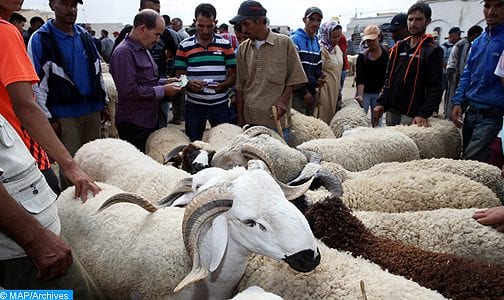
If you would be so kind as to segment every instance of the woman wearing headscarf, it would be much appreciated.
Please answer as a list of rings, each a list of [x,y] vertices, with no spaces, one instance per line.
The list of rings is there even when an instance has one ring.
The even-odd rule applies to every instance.
[[[322,63],[322,69],[325,76],[326,82],[320,89],[319,104],[319,118],[329,125],[336,111],[337,102],[340,89],[340,81],[343,64],[343,53],[338,44],[339,41],[342,35],[342,27],[336,21],[328,21],[321,26],[320,37]]]

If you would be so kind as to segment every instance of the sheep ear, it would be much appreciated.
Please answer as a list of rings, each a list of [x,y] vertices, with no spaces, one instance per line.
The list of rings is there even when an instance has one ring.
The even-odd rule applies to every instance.
[[[227,247],[228,241],[228,227],[227,218],[221,214],[214,219],[212,223],[211,251],[212,255],[209,271],[214,272],[219,266],[221,262]]]

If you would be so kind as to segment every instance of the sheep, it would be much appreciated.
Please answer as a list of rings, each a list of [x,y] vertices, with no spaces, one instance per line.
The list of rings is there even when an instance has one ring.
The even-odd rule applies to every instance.
[[[321,239],[328,247],[350,252],[355,256],[361,256],[374,262],[392,273],[410,278],[422,286],[435,290],[447,298],[458,299],[483,298],[487,299],[492,298],[496,299],[504,295],[504,265],[490,264],[471,259],[450,254],[435,253],[373,235],[351,212],[338,197],[332,196],[321,202],[316,203],[307,208],[305,215],[316,237]]]
[[[163,166],[148,156],[139,151],[136,147],[125,141],[118,139],[98,139],[85,144],[76,153],[74,158],[78,165],[94,180],[117,186],[126,191],[138,194],[148,199],[156,199],[153,201],[158,201],[171,193],[180,180],[189,176],[188,172],[169,166]]]
[[[296,207],[286,200],[280,188],[265,170],[247,171],[231,182],[209,188],[197,194],[186,209],[170,208],[157,209],[148,201],[138,196],[123,192],[118,188],[100,183],[102,191],[85,203],[73,200],[73,187],[64,191],[58,199],[63,232],[87,269],[108,296],[115,299],[125,299],[132,295],[148,299],[157,299],[164,297],[179,299],[229,299],[245,270],[249,255],[253,252],[286,262],[297,271],[310,272],[320,263],[320,257],[315,240],[306,220]],[[291,238],[291,231],[296,232],[296,239]],[[122,202],[130,202],[141,206],[136,206]]]
[[[166,163],[165,157],[167,153],[174,149],[178,146],[182,145],[186,145],[190,143],[189,137],[183,132],[179,129],[174,127],[164,127],[153,132],[149,137],[146,142],[146,149],[145,153],[149,156],[155,160],[160,163]]]
[[[489,263],[504,262],[504,235],[493,228],[480,224],[471,217],[477,209],[450,209],[444,208],[439,210],[395,213],[387,213],[371,211],[354,211],[353,214],[375,235],[388,238],[431,251],[455,254],[461,256],[485,261]]]
[[[431,118],[429,121],[432,126],[430,127],[421,127],[413,125],[409,126],[402,125],[392,126],[387,128],[399,131],[410,137],[416,144],[419,150],[420,158],[424,159],[433,158],[450,158],[457,159],[461,158],[462,148],[462,139],[460,131],[457,128],[450,120],[440,120]]]
[[[259,287],[255,286],[250,286],[252,287],[249,287],[245,290],[241,292],[231,299],[232,300],[282,300],[283,298],[279,296],[269,292],[267,292],[263,289]]]
[[[335,139],[315,140],[306,142],[297,147],[299,149],[319,153],[323,161],[335,162],[340,164],[345,169],[351,171],[358,171],[368,169],[374,165],[382,162],[401,161],[407,161],[419,159],[419,151],[414,141],[404,134],[397,131],[383,131],[382,134],[375,134],[373,130],[360,130],[352,134]]]
[[[363,109],[355,99],[346,99],[342,101],[342,107],[333,117],[330,123],[330,127],[336,138],[342,137],[344,132],[350,129],[361,127],[371,127],[371,122],[366,114]]]
[[[238,135],[229,146],[222,149],[215,154],[210,165],[222,168],[229,169],[235,166],[246,166],[249,159],[260,159],[266,162],[268,166],[276,178],[285,183],[295,178],[301,171],[308,161],[306,156],[302,152],[288,146],[285,143],[270,135],[271,130],[257,126],[247,130],[242,134]]]
[[[289,146],[295,147],[307,141],[315,139],[324,139],[335,138],[335,136],[328,125],[323,121],[319,119],[315,118],[311,116],[307,116],[291,108],[291,115],[292,123],[290,128],[291,130],[288,141]]]
[[[470,160],[457,160],[442,158],[438,159],[423,159],[400,163],[395,162],[378,164],[363,172],[368,176],[374,176],[378,174],[390,173],[394,173],[400,170],[408,171],[426,170],[446,172],[465,176],[490,188],[504,204],[504,179],[501,174],[501,170],[494,166],[481,162]],[[327,164],[323,167],[331,168]],[[351,177],[353,174],[347,174]]]
[[[191,174],[194,174],[204,169],[209,167],[213,156],[216,152],[212,150],[204,150],[210,148],[210,146],[206,142],[196,141],[187,145],[180,145],[176,147],[169,152],[164,159],[165,160],[164,164],[171,163],[172,166],[179,168]]]
[[[108,65],[107,67],[107,72],[103,71],[103,82],[107,96],[109,100],[108,104],[108,108],[110,113],[110,124],[104,137],[113,138],[117,138],[118,136],[117,127],[116,129],[115,122],[116,106],[118,98],[117,90],[113,79],[110,73],[108,73]]]
[[[236,125],[227,123],[224,123],[217,126],[213,127],[208,130],[204,132],[202,140],[207,143],[211,145],[211,147],[217,151],[222,149],[229,145],[233,140],[237,136],[242,133],[242,128]]]
[[[324,300],[355,299],[364,299],[364,293],[370,299],[406,299],[417,300],[446,299],[438,293],[422,287],[416,283],[403,277],[391,274],[383,270],[377,265],[360,257],[354,257],[349,253],[330,249],[318,240],[318,247],[321,254],[321,263],[316,269],[309,273],[299,273],[293,272],[281,264],[267,258],[253,254],[249,260],[246,272],[238,287],[240,291],[250,286],[256,285],[287,299],[299,300],[303,299]],[[366,291],[363,293],[359,285],[362,280]]]

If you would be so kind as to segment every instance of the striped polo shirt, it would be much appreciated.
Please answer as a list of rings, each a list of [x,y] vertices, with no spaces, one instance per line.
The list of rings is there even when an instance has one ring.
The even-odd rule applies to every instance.
[[[198,80],[205,81],[222,82],[227,79],[227,69],[236,68],[236,59],[233,49],[228,40],[217,34],[214,34],[213,41],[205,48],[197,42],[196,34],[181,42],[176,54],[176,58],[174,66],[176,70],[180,70],[185,71],[189,80]],[[205,90],[198,92],[194,92],[187,90],[187,101],[195,104],[211,106],[227,102],[228,100],[227,90],[215,94]]]

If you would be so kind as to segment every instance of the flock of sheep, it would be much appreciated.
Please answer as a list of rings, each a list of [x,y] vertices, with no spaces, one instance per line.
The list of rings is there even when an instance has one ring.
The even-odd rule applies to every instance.
[[[504,180],[498,168],[480,162],[460,160],[461,140],[459,131],[448,121],[433,120],[430,128],[400,126],[372,129],[363,112],[350,100],[346,100],[343,109],[336,114],[329,126],[317,119],[293,112],[293,134],[288,144],[272,130],[260,127],[244,129],[226,123],[206,131],[203,140],[191,144],[182,131],[171,127],[160,129],[149,137],[145,155],[126,142],[112,138],[96,140],[83,146],[75,155],[76,162],[102,187],[102,192],[86,203],[74,200],[72,188],[65,190],[58,199],[63,233],[90,273],[107,295],[114,299],[281,299],[502,299],[504,295],[504,235],[471,219],[476,210],[501,205],[504,201]]]

